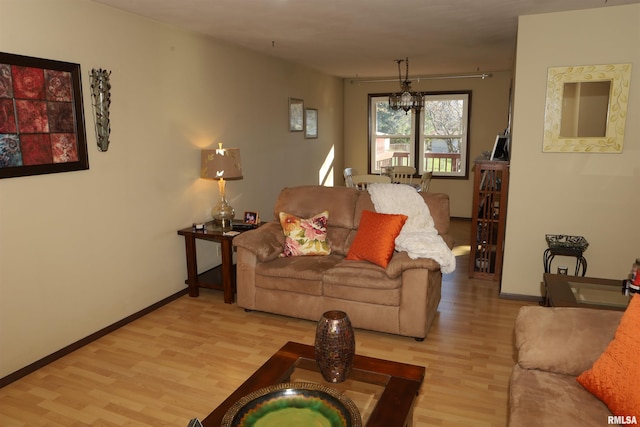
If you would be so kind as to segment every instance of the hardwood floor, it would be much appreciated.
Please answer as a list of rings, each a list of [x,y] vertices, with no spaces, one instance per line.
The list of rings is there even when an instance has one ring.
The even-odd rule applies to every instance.
[[[199,298],[182,297],[167,305],[5,387],[0,390],[0,426],[186,426],[189,419],[196,417],[203,418],[288,340],[313,344],[316,323],[257,312],[246,313],[235,305],[223,304],[222,292],[202,290]],[[420,343],[408,338],[360,330],[356,331],[357,352],[364,355],[426,366],[426,376],[414,413],[414,426],[505,426],[507,418],[508,382],[514,361],[513,322],[519,308],[529,302],[498,299],[498,283],[467,279],[469,221],[453,220],[452,233],[459,244],[455,249],[458,265],[455,273],[445,275],[439,312],[427,338]]]

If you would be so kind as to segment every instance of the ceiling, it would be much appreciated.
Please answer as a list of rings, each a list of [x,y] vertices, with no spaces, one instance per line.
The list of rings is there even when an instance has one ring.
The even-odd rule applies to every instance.
[[[307,66],[342,78],[397,77],[398,70],[395,60],[410,57],[410,76],[511,70],[513,64],[517,29],[517,17],[523,15],[614,6],[636,3],[640,0],[161,0],[92,0],[106,5],[178,27],[207,35],[265,54]]]

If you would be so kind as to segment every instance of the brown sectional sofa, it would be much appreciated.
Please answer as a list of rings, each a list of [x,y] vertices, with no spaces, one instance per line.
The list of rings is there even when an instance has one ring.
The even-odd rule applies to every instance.
[[[591,367],[604,351],[612,340],[623,313],[619,311],[577,308],[527,306],[521,308],[515,323],[515,336],[519,359],[513,369],[510,382],[509,427],[569,426],[606,426],[611,413],[605,404],[578,383],[576,377]]]
[[[317,321],[324,311],[341,310],[348,314],[354,327],[424,339],[434,319],[441,296],[442,275],[439,264],[431,259],[410,259],[406,252],[395,252],[386,269],[366,261],[353,261],[344,259],[357,233],[360,216],[363,210],[376,211],[368,192],[346,187],[303,186],[282,189],[274,208],[275,222],[268,222],[257,229],[246,232],[236,237],[233,242],[237,249],[237,302],[239,307]],[[325,210],[329,211],[327,232],[332,254],[325,256],[280,257],[284,242],[284,234],[278,219],[279,212],[285,212],[304,218],[309,218]],[[450,248],[454,244],[448,234],[450,221],[449,195],[436,193],[422,193],[423,197],[429,208],[437,230]]]

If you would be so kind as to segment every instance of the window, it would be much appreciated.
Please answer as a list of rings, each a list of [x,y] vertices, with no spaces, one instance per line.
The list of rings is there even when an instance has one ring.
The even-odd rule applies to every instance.
[[[443,93],[425,94],[425,106],[418,115],[411,113],[407,114],[402,110],[394,111],[389,108],[387,95],[370,95],[369,115],[371,125],[369,155],[371,173],[380,173],[385,167],[399,165],[414,166],[420,175],[431,170],[434,176],[468,178],[468,133],[470,92],[459,93]]]
[[[415,123],[413,114],[405,114],[404,110],[394,111],[388,107],[388,96],[371,97],[370,110],[376,113],[371,115],[371,125],[373,130],[370,147],[370,168],[373,173],[380,173],[384,167],[402,165],[408,166],[413,164],[414,150],[414,133]]]

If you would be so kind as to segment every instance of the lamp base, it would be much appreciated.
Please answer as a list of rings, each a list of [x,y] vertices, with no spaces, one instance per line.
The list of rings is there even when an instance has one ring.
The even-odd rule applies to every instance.
[[[235,216],[235,212],[234,208],[230,205],[224,197],[220,201],[212,210],[212,217],[215,224],[223,229],[232,229],[232,222]]]
[[[214,219],[213,224],[214,222],[214,230],[218,228],[223,231],[228,231],[233,229],[232,220],[233,219]]]
[[[226,199],[225,194],[225,181],[222,177],[218,182],[220,194],[220,199],[218,203],[212,210],[212,216],[214,223],[222,228],[222,230],[228,230],[232,228],[232,222],[235,216],[235,210],[229,203]]]

